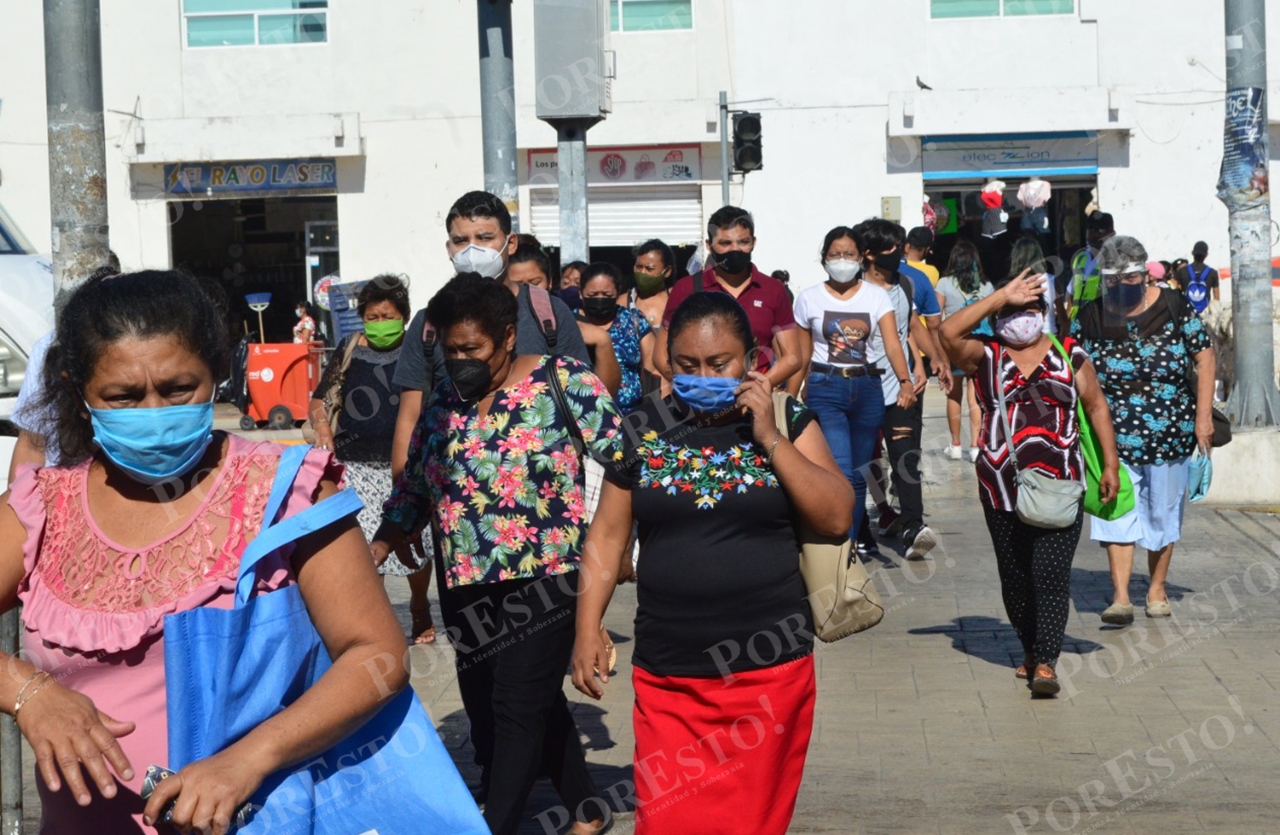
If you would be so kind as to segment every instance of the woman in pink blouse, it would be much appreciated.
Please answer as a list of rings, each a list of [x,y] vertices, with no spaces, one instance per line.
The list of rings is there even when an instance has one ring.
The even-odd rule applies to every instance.
[[[298,583],[313,621],[333,657],[333,666],[306,695],[216,755],[183,768],[146,802],[139,794],[148,765],[167,765],[164,617],[201,606],[231,608],[241,553],[259,529],[282,448],[213,432],[213,391],[230,357],[219,305],[199,281],[179,273],[143,272],[91,280],[73,294],[59,315],[57,333],[43,372],[48,409],[56,416],[62,466],[23,469],[0,503],[0,612],[23,602],[23,657],[0,654],[0,710],[12,715],[35,753],[43,815],[40,833],[109,835],[150,833],[176,788],[172,822],[179,831],[227,832],[230,820],[268,775],[327,749],[370,718],[387,692],[364,665],[403,653],[403,639],[354,518],[346,518],[299,541],[258,566],[257,581],[264,591]],[[329,452],[311,451],[293,484],[283,513],[291,515],[338,491],[343,473]],[[396,667],[384,683],[394,692],[406,686],[408,674]]]

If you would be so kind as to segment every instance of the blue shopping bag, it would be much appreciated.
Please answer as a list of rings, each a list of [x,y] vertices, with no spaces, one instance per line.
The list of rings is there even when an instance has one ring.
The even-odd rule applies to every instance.
[[[1207,497],[1212,483],[1213,469],[1211,459],[1197,448],[1193,453],[1189,462],[1188,495],[1190,503],[1198,503]]]
[[[309,447],[296,445],[283,453],[258,536],[244,549],[232,610],[205,607],[165,617],[169,767],[175,771],[226,748],[268,718],[289,706],[332,665],[296,585],[252,597],[257,562],[281,547],[358,511],[363,505],[350,488],[284,520],[276,519]],[[487,835],[489,830],[417,696],[408,688],[386,703],[363,727],[331,749],[290,770],[272,775],[252,798],[254,813],[239,832],[249,835],[446,835]]]

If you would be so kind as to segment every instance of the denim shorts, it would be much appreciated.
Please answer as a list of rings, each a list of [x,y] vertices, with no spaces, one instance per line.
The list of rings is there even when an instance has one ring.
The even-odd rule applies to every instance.
[[[1111,521],[1091,518],[1090,539],[1101,543],[1129,544],[1155,551],[1179,540],[1185,511],[1189,474],[1190,457],[1160,464],[1133,466],[1121,463],[1128,470],[1134,486],[1135,508],[1126,515]]]

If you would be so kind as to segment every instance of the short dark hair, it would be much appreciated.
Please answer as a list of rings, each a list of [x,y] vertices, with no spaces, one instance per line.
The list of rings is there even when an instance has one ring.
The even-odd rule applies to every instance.
[[[651,252],[657,252],[663,263],[664,268],[671,268],[674,274],[675,258],[672,248],[664,242],[658,239],[649,239],[633,248],[633,258],[637,259],[642,256]]]
[[[1198,257],[1203,257],[1207,255],[1209,250],[1207,243],[1203,241],[1197,241],[1192,248],[1192,255]]]
[[[620,272],[613,264],[606,262],[594,262],[586,267],[580,274],[580,287],[584,288],[590,280],[603,276],[608,278],[612,283],[616,294],[621,295],[624,291],[624,283]]]
[[[226,319],[226,299],[220,285],[177,271],[150,271],[104,275],[100,272],[71,293],[58,314],[55,339],[48,349],[41,379],[40,410],[54,417],[56,439],[66,465],[87,458],[93,452],[93,431],[84,406],[83,391],[106,348],[124,338],[145,339],[170,336],[206,363],[216,384],[226,377],[229,369],[230,351]]]
[[[532,262],[537,264],[550,283],[553,277],[550,259],[540,245],[536,244],[537,239],[530,235],[520,235],[520,243],[509,259],[509,264]],[[524,239],[532,238],[535,243],[531,244]]]
[[[555,285],[558,290],[562,286],[561,278],[566,271],[573,270],[579,272],[579,283],[581,283],[581,275],[589,266],[586,262],[578,260],[570,262],[561,266],[559,275],[555,277]]]
[[[886,219],[872,217],[853,227],[854,237],[864,255],[876,255],[892,249],[901,248],[906,236],[902,226]]]
[[[739,207],[729,206],[724,206],[712,214],[708,223],[708,240],[714,239],[717,231],[738,227],[745,228],[754,238],[755,230],[754,221],[750,212]]]
[[[771,277],[779,281],[785,285],[789,283],[790,277],[789,271],[784,269],[780,269],[772,272]]]
[[[390,301],[407,323],[412,314],[408,286],[400,276],[391,274],[382,274],[367,282],[357,295],[357,312],[362,319],[368,306]]]
[[[850,227],[841,225],[831,229],[825,236],[820,256],[823,261],[825,261],[832,245],[836,241],[846,237],[852,239],[858,247],[859,251],[862,252],[862,245],[854,229]]]
[[[935,241],[935,237],[933,231],[923,225],[912,229],[907,233],[906,242],[913,247],[917,249],[926,250],[932,247]]]
[[[426,310],[427,319],[442,338],[452,326],[461,322],[472,322],[497,345],[501,344],[508,329],[516,326],[518,311],[515,295],[502,283],[470,272],[456,275],[429,301]]]
[[[1114,220],[1112,215],[1108,213],[1100,211],[1095,211],[1086,219],[1086,227],[1092,229],[1108,232],[1115,232]]]
[[[450,230],[453,220],[461,218],[473,219],[490,218],[495,220],[504,234],[510,234],[512,230],[512,221],[510,213],[503,201],[494,195],[483,191],[471,191],[459,198],[451,207],[446,217],[446,230]]]
[[[667,333],[669,354],[679,333],[690,325],[710,319],[718,319],[734,337],[742,343],[748,355],[755,349],[756,343],[749,318],[740,304],[730,295],[720,292],[699,292],[691,295],[679,305],[674,313]]]

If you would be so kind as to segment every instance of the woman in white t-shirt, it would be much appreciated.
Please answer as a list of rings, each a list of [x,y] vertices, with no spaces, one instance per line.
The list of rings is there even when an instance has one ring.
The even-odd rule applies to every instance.
[[[884,334],[897,335],[897,324],[893,306],[886,291],[860,280],[862,251],[851,228],[842,226],[828,232],[821,254],[828,281],[805,289],[796,299],[794,310],[802,341],[801,356],[805,357],[805,401],[815,413],[836,461],[855,489],[856,498],[849,536],[855,540],[864,510],[866,487],[865,474],[877,444],[886,408],[880,378],[884,372],[877,363],[887,359],[896,379],[909,379],[902,343],[896,338],[884,339]],[[898,402],[906,409],[915,403],[915,394],[912,386],[900,386]]]
[[[994,289],[984,276],[976,246],[966,241],[960,241],[952,250],[945,274],[936,287],[937,295],[944,319],[991,294]],[[963,460],[963,452],[960,439],[962,399],[968,400],[970,431],[970,460],[975,462],[979,452],[978,441],[981,419],[981,414],[971,381],[967,386],[964,371],[954,366],[951,372],[955,383],[948,394],[947,415],[951,441],[945,453],[951,460]],[[989,327],[983,323],[987,331],[985,335],[990,335]]]

